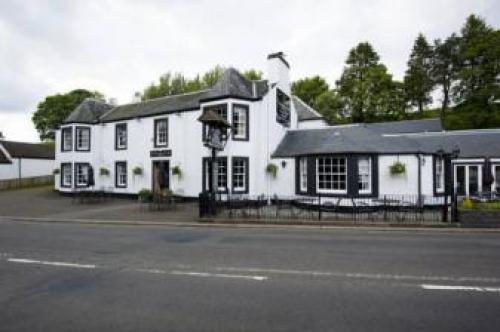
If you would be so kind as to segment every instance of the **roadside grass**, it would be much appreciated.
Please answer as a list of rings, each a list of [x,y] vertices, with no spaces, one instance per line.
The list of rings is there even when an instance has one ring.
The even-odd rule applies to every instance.
[[[488,202],[473,202],[469,200],[468,202],[464,201],[460,207],[461,209],[466,210],[474,210],[489,211],[487,210],[499,211],[500,209],[500,201]]]

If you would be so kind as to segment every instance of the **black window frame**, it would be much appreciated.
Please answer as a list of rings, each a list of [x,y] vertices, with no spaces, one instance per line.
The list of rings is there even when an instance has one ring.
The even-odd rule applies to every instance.
[[[203,171],[202,180],[202,187],[203,191],[210,191],[211,189],[209,186],[211,180],[207,177],[207,171],[210,163],[212,159],[211,157],[203,157],[202,160],[202,173]],[[222,194],[228,193],[229,189],[229,170],[228,157],[226,156],[220,156],[216,158],[218,162],[222,161],[225,162],[226,166],[226,186],[223,191],[218,188],[217,193]]]
[[[79,163],[74,163],[73,172],[73,179],[74,187],[77,188],[87,188],[88,186],[88,178],[89,174],[88,170],[90,169],[90,163],[84,162],[77,162]],[[86,166],[87,168],[87,183],[82,185],[78,184],[78,176],[77,171],[80,166]]]
[[[115,188],[127,188],[128,186],[128,168],[127,161],[115,161]],[[118,179],[119,179],[118,167],[123,165],[124,166],[125,172],[126,178],[125,176],[126,182],[124,185],[119,183]]]
[[[233,127],[233,132],[232,137],[233,141],[249,141],[250,131],[250,126],[249,109],[249,105],[245,104],[235,103],[234,102],[232,106],[231,119],[231,123]],[[245,134],[243,137],[235,137],[236,126],[235,125],[235,108],[240,108],[244,110],[246,119]]]
[[[61,152],[69,152],[73,150],[73,127],[65,127],[61,128]],[[65,132],[66,132],[69,131],[69,136],[70,140],[69,149],[65,149]]]
[[[228,104],[226,103],[220,103],[218,104],[208,105],[203,107],[202,110],[202,114],[207,111],[211,110],[216,112],[216,114],[219,114],[219,110],[220,110],[226,114],[223,116],[221,115],[225,120],[229,122],[228,119]],[[207,130],[207,126],[203,124],[202,129],[202,141],[206,141]]]
[[[128,128],[127,123],[118,123],[116,124],[115,125],[115,150],[126,150],[128,147]],[[124,130],[125,132],[125,145],[123,146],[119,146],[119,138],[118,136],[119,130]]]
[[[231,159],[231,185],[232,193],[237,194],[248,194],[249,192],[249,180],[250,176],[249,169],[249,157],[233,156]],[[244,161],[245,176],[244,183],[245,181],[245,186],[244,190],[238,190],[235,188],[234,167],[235,161]]]
[[[75,129],[74,141],[74,145],[75,151],[80,152],[90,152],[91,148],[91,141],[92,143],[91,134],[91,128],[86,126],[76,126]],[[79,131],[88,131],[89,134],[88,135],[89,138],[88,143],[88,148],[84,149],[78,148],[78,135]]]
[[[169,120],[168,116],[163,118],[158,118],[154,120],[154,147],[157,148],[165,148],[169,146],[169,136],[170,132],[169,127]],[[165,122],[167,131],[166,138],[166,144],[158,144],[158,124],[161,122]]]
[[[72,188],[73,180],[73,174],[72,163],[70,162],[60,163],[60,187],[63,188]],[[64,181],[64,168],[67,168],[65,167],[69,167],[71,179],[69,185],[66,185]]]

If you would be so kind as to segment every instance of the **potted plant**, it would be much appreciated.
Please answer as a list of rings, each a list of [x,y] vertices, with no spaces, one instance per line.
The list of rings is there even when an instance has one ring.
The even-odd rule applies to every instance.
[[[272,163],[269,163],[266,167],[266,173],[275,178],[277,177],[278,167],[278,166]]]
[[[108,168],[104,167],[101,167],[99,170],[100,177],[101,176],[109,176],[110,172]]]
[[[133,175],[141,176],[143,173],[143,169],[139,166],[135,166],[137,167],[134,167],[132,171]]]
[[[392,165],[390,167],[390,173],[393,175],[397,175],[404,174],[406,171],[406,165],[403,163],[399,161],[397,161]]]
[[[60,174],[60,169],[59,168],[55,168],[53,171],[53,175],[57,175]]]
[[[172,168],[172,175],[180,177],[179,178],[179,180],[182,176],[182,171],[180,167],[180,166],[177,165]]]
[[[152,201],[153,195],[151,190],[147,189],[143,189],[138,192],[138,197],[141,202],[148,202]]]

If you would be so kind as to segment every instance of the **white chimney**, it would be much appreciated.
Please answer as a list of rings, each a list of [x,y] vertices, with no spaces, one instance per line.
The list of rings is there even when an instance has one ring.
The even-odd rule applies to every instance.
[[[280,88],[284,92],[289,95],[291,91],[289,74],[290,66],[286,60],[283,52],[277,52],[268,55],[267,59],[267,76],[270,86],[276,86]]]

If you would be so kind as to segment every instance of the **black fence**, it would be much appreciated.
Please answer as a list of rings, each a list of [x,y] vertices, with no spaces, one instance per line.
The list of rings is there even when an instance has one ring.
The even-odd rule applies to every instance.
[[[347,197],[339,198],[316,196],[318,197],[280,197],[276,196],[220,195],[212,203],[216,205],[215,211],[210,209],[211,214],[203,214],[201,207],[204,206],[206,211],[210,202],[204,201],[200,195],[200,217],[209,216],[228,219],[245,219],[277,221],[282,220],[294,220],[302,222],[353,221],[369,221],[404,222],[447,222],[452,220],[452,208],[449,197],[434,197],[411,195],[387,195],[377,198],[367,198]]]

